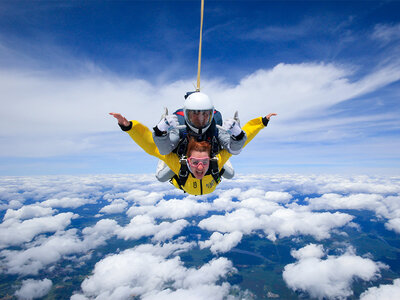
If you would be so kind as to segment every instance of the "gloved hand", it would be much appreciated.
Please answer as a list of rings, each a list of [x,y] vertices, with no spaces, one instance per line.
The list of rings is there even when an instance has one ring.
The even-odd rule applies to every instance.
[[[225,120],[222,127],[227,131],[230,135],[237,136],[242,132],[242,130],[238,121],[234,119],[227,119],[229,120]]]
[[[168,131],[174,128],[179,125],[178,118],[176,115],[166,115],[164,118],[163,117],[157,126],[157,128],[161,131]]]

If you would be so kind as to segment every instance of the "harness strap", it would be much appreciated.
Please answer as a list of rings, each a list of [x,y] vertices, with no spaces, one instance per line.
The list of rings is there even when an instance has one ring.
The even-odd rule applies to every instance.
[[[186,156],[186,154],[188,143],[188,139],[186,135],[179,143],[176,149],[176,152],[179,158],[182,158]]]
[[[181,160],[180,158],[181,169],[180,167],[179,173],[178,175],[174,175],[174,177],[180,188],[181,189],[183,190],[184,185],[185,185],[187,180],[189,176],[189,170],[187,164],[187,160],[186,158],[182,158]]]
[[[184,187],[186,183],[190,173],[187,164],[187,160],[186,158],[182,158],[181,160],[180,158],[181,167],[178,175],[175,174],[170,181],[172,182],[173,178],[176,181],[180,189],[184,191]],[[212,176],[216,183],[217,184],[221,181],[221,177],[225,170],[223,169],[222,168],[221,173],[218,168],[218,158],[214,157],[210,159],[210,172]]]
[[[220,147],[218,140],[215,135],[212,137],[211,144],[211,157],[213,157],[219,153]]]
[[[220,172],[218,168],[218,159],[215,157],[214,157],[210,159],[210,166],[211,174],[213,178],[217,184],[220,182],[223,171]]]
[[[171,181],[169,181],[172,185],[173,183],[174,178],[177,183],[179,187],[179,189],[183,190],[186,194],[186,191],[184,191],[183,187],[180,183],[180,181],[179,177],[175,174],[174,175],[170,180]]]

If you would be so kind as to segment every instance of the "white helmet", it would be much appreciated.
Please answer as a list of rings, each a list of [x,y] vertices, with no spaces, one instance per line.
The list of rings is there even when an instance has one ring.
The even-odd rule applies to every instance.
[[[214,107],[210,99],[206,94],[199,92],[195,92],[188,95],[185,101],[183,111],[184,109],[184,114],[185,120],[187,124],[195,133],[200,134],[204,133],[210,126],[213,119],[214,111]]]

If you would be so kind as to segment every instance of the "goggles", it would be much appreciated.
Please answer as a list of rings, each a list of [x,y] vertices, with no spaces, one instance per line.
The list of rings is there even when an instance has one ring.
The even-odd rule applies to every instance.
[[[213,116],[213,110],[211,109],[209,110],[188,110],[186,111],[187,115],[187,119],[191,125],[195,127],[200,129],[205,127],[211,124]]]
[[[203,167],[207,167],[208,166],[210,162],[210,158],[208,157],[200,158],[191,157],[187,158],[188,161],[190,166],[194,167],[198,167],[201,163],[203,166]]]

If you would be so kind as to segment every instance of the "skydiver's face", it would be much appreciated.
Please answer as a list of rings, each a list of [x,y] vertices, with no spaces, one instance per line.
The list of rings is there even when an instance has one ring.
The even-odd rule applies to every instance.
[[[200,129],[206,127],[211,121],[211,115],[212,111],[208,110],[192,110],[188,111],[188,118],[192,124],[193,125],[197,128]]]
[[[205,151],[201,151],[193,150],[188,158],[189,165],[193,175],[198,179],[202,179],[205,175],[208,170],[209,166],[210,158],[209,153]]]

